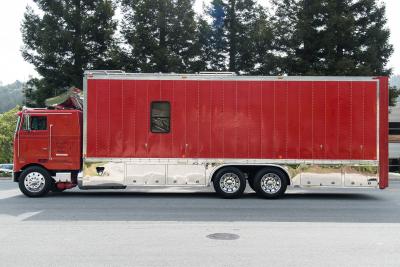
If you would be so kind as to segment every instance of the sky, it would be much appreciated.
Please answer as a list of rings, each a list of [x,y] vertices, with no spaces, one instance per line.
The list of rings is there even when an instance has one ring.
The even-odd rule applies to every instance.
[[[33,5],[33,0],[13,0],[11,1],[7,1],[7,4],[3,4],[0,10],[0,36],[2,36],[2,40],[0,42],[0,83],[5,84],[11,83],[16,80],[27,81],[30,76],[37,76],[33,66],[23,60],[21,53],[22,41],[20,30],[20,26],[26,6],[28,5]],[[394,74],[400,74],[400,31],[397,26],[400,25],[400,16],[397,14],[400,9],[400,0],[383,0],[387,7],[388,26],[391,30],[391,34],[390,43],[394,45],[395,52],[393,54],[389,63],[389,67],[392,67]],[[195,10],[201,13],[203,4],[209,2],[209,0],[196,0],[195,5]],[[266,2],[266,0],[258,0],[261,1]]]

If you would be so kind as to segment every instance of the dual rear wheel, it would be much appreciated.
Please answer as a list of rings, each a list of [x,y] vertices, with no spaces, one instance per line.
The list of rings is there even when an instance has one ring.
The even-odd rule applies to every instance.
[[[286,174],[281,169],[270,167],[266,167],[259,170],[254,177],[249,177],[248,180],[250,186],[260,197],[267,198],[279,198],[284,194],[287,188],[288,182]],[[239,169],[235,167],[224,167],[215,174],[213,181],[214,188],[217,193],[224,198],[239,198],[243,193],[246,186],[246,179],[244,173]]]

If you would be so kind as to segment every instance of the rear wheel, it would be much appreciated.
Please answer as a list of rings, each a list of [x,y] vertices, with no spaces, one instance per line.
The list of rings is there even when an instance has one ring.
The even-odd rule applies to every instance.
[[[245,189],[246,185],[246,180],[244,175],[239,169],[232,167],[227,167],[218,171],[215,176],[213,180],[214,188],[219,195],[224,198],[239,198],[243,193]]]
[[[51,187],[52,183],[52,179],[49,173],[45,169],[40,167],[34,166],[35,167],[30,167],[24,170],[19,177],[19,187],[22,193],[29,197],[40,197],[46,195],[49,191]]]
[[[278,198],[282,196],[285,192],[287,188],[287,183],[288,185],[286,174],[282,171],[278,169],[274,168],[263,168],[258,172],[254,178],[253,185],[256,192],[259,196],[266,198]]]

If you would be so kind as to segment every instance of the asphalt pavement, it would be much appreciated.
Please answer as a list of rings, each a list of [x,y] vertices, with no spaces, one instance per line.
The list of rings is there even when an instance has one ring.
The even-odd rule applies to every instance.
[[[260,199],[249,190],[241,199],[230,200],[220,199],[209,189],[138,189],[134,191],[84,191],[74,190],[49,195],[45,198],[31,199],[20,194],[16,184],[10,181],[0,181],[0,266],[236,266],[352,266],[400,266],[400,181],[392,181],[387,190],[369,189],[321,189],[315,190],[290,189],[284,199],[274,200]]]

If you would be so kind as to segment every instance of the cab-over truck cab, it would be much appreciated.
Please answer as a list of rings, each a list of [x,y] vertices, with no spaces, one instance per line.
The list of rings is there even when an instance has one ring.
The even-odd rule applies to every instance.
[[[29,108],[24,108],[18,115],[18,120],[14,140],[14,181],[19,183],[19,187],[24,194],[31,197],[41,196],[49,191],[60,191],[74,187],[77,183],[77,175],[81,168],[82,138],[82,112],[78,110],[33,109]]]

